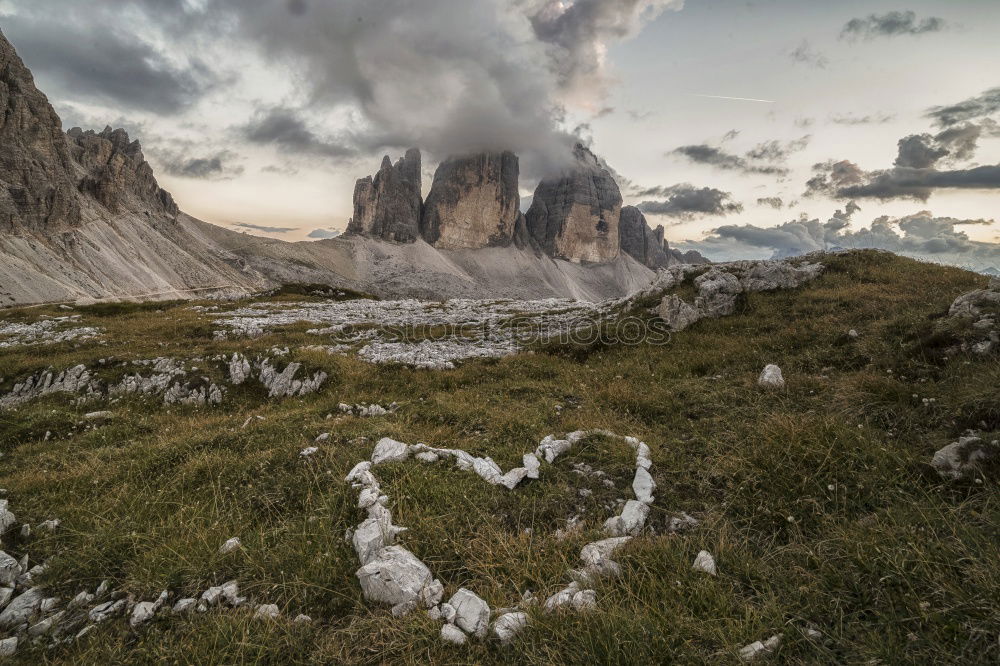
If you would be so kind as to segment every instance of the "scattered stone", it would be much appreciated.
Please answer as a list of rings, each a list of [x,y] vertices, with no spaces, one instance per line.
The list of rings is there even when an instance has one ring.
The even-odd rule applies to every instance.
[[[941,477],[950,480],[960,480],[973,476],[979,468],[980,464],[991,460],[1000,455],[1000,442],[995,441],[989,444],[979,437],[975,436],[960,437],[958,441],[945,446],[934,454],[931,464]]]
[[[61,521],[57,519],[52,519],[42,522],[38,527],[39,530],[45,530],[53,532],[61,525]]]
[[[263,604],[258,606],[254,614],[255,619],[262,619],[273,620],[278,618],[282,614],[278,606],[274,604]]]
[[[606,533],[613,536],[637,535],[642,529],[649,512],[649,505],[637,500],[629,500],[619,516],[612,517],[605,522],[604,527]]]
[[[645,468],[639,467],[636,472],[632,486],[638,501],[648,505],[652,504],[654,500],[652,492],[656,487],[655,481]]]
[[[0,551],[0,586],[8,587],[13,586],[17,578],[21,573],[21,569],[17,560],[3,551]]]
[[[415,457],[418,460],[425,463],[429,463],[429,464],[438,462],[440,460],[440,456],[433,452],[429,451],[425,451],[417,454]]]
[[[16,636],[0,640],[0,658],[14,656],[17,651],[19,640]]]
[[[770,364],[765,367],[758,380],[758,385],[767,389],[783,389],[785,386],[785,381],[783,377],[781,369],[776,365]]]
[[[510,641],[522,630],[528,625],[528,617],[526,613],[522,612],[510,612],[500,616],[493,624],[493,633],[501,642],[506,643]]]
[[[9,501],[4,499],[5,500],[0,500],[0,536],[4,535],[11,527],[17,523],[16,516],[9,509]]]
[[[175,614],[181,614],[189,612],[194,609],[198,602],[193,598],[184,598],[175,603],[171,610]]]
[[[141,602],[136,605],[132,612],[129,623],[133,629],[151,620],[160,609],[166,602],[169,596],[169,592],[163,591],[155,602]]]
[[[717,576],[717,567],[716,562],[712,554],[703,550],[698,553],[692,568],[697,571],[701,571],[713,576]]]
[[[311,624],[313,621],[311,617],[307,615],[303,614],[298,614],[293,620],[293,624]]]
[[[447,643],[457,645],[463,645],[467,642],[467,638],[464,632],[453,624],[445,623],[441,629],[441,638]]]
[[[409,455],[409,449],[408,445],[389,438],[383,438],[377,444],[373,452],[371,460],[372,465],[377,465],[389,462],[396,462],[406,460]]]
[[[485,636],[489,628],[490,610],[489,605],[477,595],[465,588],[461,588],[448,602],[456,611],[455,623],[467,633],[481,637]]]
[[[428,568],[411,552],[400,546],[388,546],[380,551],[377,556],[360,568],[356,573],[366,600],[394,606],[415,599],[419,599],[421,590],[432,583],[433,578]]]
[[[323,433],[318,436],[314,441],[315,444],[323,443],[328,442],[331,438],[331,433]]]
[[[304,449],[300,452],[300,457],[309,457],[315,454],[319,451],[318,447],[312,446],[314,447],[308,447]]]
[[[116,601],[109,601],[101,604],[93,608],[88,615],[91,622],[98,624],[103,622],[120,613],[125,607],[126,603],[126,599],[120,599]]]
[[[241,549],[242,545],[241,540],[237,537],[233,537],[226,541],[219,549],[219,553],[223,555],[229,554]]]
[[[744,662],[752,662],[760,658],[776,652],[780,646],[783,639],[783,634],[778,634],[762,642],[757,641],[746,646],[740,649],[739,654],[740,660]]]
[[[111,420],[113,417],[113,413],[109,411],[99,411],[85,414],[84,420],[88,422],[98,422]]]

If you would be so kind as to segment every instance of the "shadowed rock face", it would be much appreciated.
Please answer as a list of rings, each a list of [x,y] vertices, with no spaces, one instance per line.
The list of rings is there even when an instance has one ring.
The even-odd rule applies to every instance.
[[[659,225],[655,230],[651,229],[643,213],[637,208],[633,206],[624,206],[621,211],[620,230],[620,241],[622,250],[651,269],[662,268],[679,263],[677,259],[667,252],[664,237],[664,227]]]
[[[508,151],[448,158],[438,168],[423,213],[421,232],[426,241],[443,249],[471,249],[499,245],[506,246],[512,242],[520,213],[519,208],[520,199],[518,187],[519,163],[517,156]]]
[[[0,230],[9,231],[21,230],[44,231],[55,230],[78,224],[81,216],[70,154],[60,121],[44,94],[36,88],[31,74],[4,36],[0,33],[0,159]]]
[[[422,207],[421,180],[421,155],[419,150],[411,149],[394,166],[388,156],[384,158],[379,172],[373,177],[368,177],[357,181],[354,194],[354,214],[348,225],[347,232],[398,242],[413,242],[419,237]]]
[[[622,202],[620,190],[609,172],[601,167],[596,157],[584,146],[578,144],[574,151],[576,163],[557,177],[543,179],[536,190],[532,205],[526,216],[529,231],[545,252],[554,257],[575,261],[602,262],[612,261],[620,255],[619,226]]]
[[[145,161],[139,141],[131,142],[126,131],[122,129],[113,130],[109,125],[100,133],[73,128],[67,133],[73,157],[86,173],[79,185],[80,190],[91,195],[112,212],[127,210],[142,213],[157,211],[176,216],[179,211],[171,195],[158,186],[151,166]]]

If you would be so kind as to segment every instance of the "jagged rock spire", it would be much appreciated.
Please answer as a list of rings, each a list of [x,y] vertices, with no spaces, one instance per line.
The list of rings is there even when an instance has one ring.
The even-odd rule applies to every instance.
[[[412,148],[394,166],[389,157],[385,155],[378,174],[357,181],[354,194],[354,214],[348,225],[348,233],[362,235],[399,242],[412,242],[419,237],[422,208],[421,179],[421,152]]]

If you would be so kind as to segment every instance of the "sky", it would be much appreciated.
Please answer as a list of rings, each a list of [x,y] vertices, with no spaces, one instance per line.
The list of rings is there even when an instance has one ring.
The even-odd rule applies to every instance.
[[[1000,1],[838,0],[229,0],[0,0],[0,28],[12,42],[63,119],[65,127],[124,127],[141,142],[160,182],[189,214],[229,228],[291,241],[329,237],[344,229],[351,214],[354,181],[376,170],[384,153],[396,159],[411,145],[424,150],[425,194],[438,162],[451,154],[509,148],[521,156],[523,195],[529,198],[538,180],[565,167],[575,141],[585,142],[612,167],[628,203],[640,206],[653,226],[662,224],[673,247],[698,250],[713,260],[785,256],[834,247],[874,246],[979,270],[1000,269],[1000,73]]]

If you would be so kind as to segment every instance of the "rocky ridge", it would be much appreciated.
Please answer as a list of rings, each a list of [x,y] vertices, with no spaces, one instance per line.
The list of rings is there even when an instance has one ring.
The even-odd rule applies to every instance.
[[[354,214],[347,227],[347,232],[400,242],[413,242],[420,236],[422,207],[421,178],[421,152],[412,148],[394,166],[388,156],[384,158],[380,169],[375,175],[358,180],[354,191]]]

